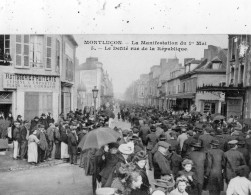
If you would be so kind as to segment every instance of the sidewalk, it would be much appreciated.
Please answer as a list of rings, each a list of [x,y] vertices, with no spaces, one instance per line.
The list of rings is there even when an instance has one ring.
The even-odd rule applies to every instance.
[[[32,169],[42,167],[47,167],[56,165],[64,163],[62,160],[55,160],[55,159],[41,163],[40,163],[36,166],[32,165],[27,162],[27,160],[13,160],[13,145],[11,144],[9,144],[9,148],[7,151],[1,152],[0,153],[0,174],[1,172],[16,171],[21,170]]]

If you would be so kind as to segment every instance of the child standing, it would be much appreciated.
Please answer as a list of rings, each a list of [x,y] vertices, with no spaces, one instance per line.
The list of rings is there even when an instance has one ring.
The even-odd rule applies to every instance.
[[[184,170],[178,172],[178,177],[181,176],[185,176],[187,178],[188,182],[187,190],[185,190],[189,193],[187,194],[197,194],[195,193],[194,192],[194,187],[196,186],[197,180],[197,179],[194,172],[192,171],[193,161],[189,159],[184,159],[182,163],[182,168],[183,166]]]

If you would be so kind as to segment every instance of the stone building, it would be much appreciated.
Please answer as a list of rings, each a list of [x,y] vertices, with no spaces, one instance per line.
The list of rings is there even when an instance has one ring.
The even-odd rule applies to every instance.
[[[51,112],[54,118],[57,118],[59,113],[63,112],[67,112],[72,109],[72,88],[74,84],[75,54],[77,44],[72,35],[17,35],[11,34],[13,35],[0,35],[0,68],[0,111],[3,111],[6,116],[8,112],[12,112],[15,118],[18,115],[22,115],[24,119],[30,120],[35,116],[39,116],[43,113]],[[63,93],[67,91],[67,95]]]
[[[100,106],[105,104],[113,99],[113,88],[112,81],[109,77],[109,76],[103,69],[103,63],[99,62],[97,57],[88,57],[90,58],[86,58],[86,62],[81,64],[80,65],[76,70],[77,77],[77,81],[78,97],[79,97],[78,102],[82,102],[83,103],[77,105],[79,109],[84,109],[85,106],[89,107],[94,106],[94,101],[93,97],[92,90],[96,86],[99,91],[98,90],[98,95],[96,104],[96,108],[99,108]]]

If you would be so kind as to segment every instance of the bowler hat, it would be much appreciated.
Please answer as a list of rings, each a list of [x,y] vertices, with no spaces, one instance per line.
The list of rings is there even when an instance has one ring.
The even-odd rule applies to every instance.
[[[37,128],[38,127],[39,128],[43,128],[46,127],[42,124],[38,124]]]
[[[191,145],[192,147],[201,148],[202,148],[202,146],[201,142],[192,142]]]
[[[237,139],[238,143],[236,144],[241,145],[245,145],[246,144],[245,139],[244,137],[238,137]]]
[[[113,148],[119,148],[119,144],[116,142],[112,142],[114,143],[109,143],[108,145],[110,149]]]
[[[161,134],[159,138],[160,141],[166,141],[166,136],[163,134]]]
[[[46,116],[43,112],[41,115],[42,116]]]
[[[210,143],[211,145],[218,146],[220,145],[219,141],[217,139],[213,139]]]
[[[34,118],[35,121],[35,119],[39,119],[38,115],[37,117],[36,115]]]
[[[188,133],[187,134],[191,136],[193,136],[193,132],[194,131],[190,130],[186,132]]]
[[[156,132],[156,127],[152,125],[150,128],[152,132]]]

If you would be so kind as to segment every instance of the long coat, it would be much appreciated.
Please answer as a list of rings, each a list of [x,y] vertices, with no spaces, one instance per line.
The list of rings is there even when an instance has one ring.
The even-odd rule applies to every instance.
[[[220,149],[209,149],[207,155],[207,162],[206,175],[208,178],[208,182],[207,189],[209,190],[213,190],[217,187],[218,191],[222,191],[224,186],[222,173],[224,162],[224,152]]]
[[[105,164],[103,169],[100,173],[100,175],[102,178],[102,180],[106,181],[109,176],[109,175],[113,170],[113,169],[116,165],[117,164],[119,159],[118,158],[117,154],[105,153]]]
[[[68,135],[68,152],[69,154],[73,154],[76,155],[77,153],[77,146],[78,144],[76,136],[74,133],[70,132]]]
[[[152,134],[147,135],[146,139],[147,139],[146,143],[147,145],[146,149],[148,150],[152,150],[157,142],[158,142],[158,139],[155,133],[155,132],[150,133]]]
[[[172,173],[170,165],[170,163],[164,155],[158,151],[154,154],[153,160],[154,174],[154,179],[160,179],[161,177],[162,176],[167,175]]]
[[[146,145],[146,138],[147,136],[150,132],[150,127],[148,125],[144,125],[144,126],[140,128],[139,136],[142,140],[143,144]]]
[[[204,150],[205,152],[209,150],[211,147],[210,145],[211,141],[215,138],[209,134],[204,134],[199,136],[199,140],[202,141],[203,148],[203,152]]]
[[[194,171],[198,179],[198,183],[201,184],[205,183],[204,182],[205,165],[206,161],[206,153],[202,151],[192,151],[189,155],[189,159],[191,159],[194,163]]]
[[[150,194],[150,189],[151,185],[150,185],[148,177],[145,169],[140,168],[137,164],[136,166],[136,171],[138,171],[142,178],[142,184],[140,188],[140,189],[137,190],[137,195],[146,195]]]
[[[246,165],[245,159],[242,153],[234,149],[230,149],[230,150],[224,153],[225,163],[225,176],[228,183],[230,180],[236,176],[235,169],[243,165]]]

